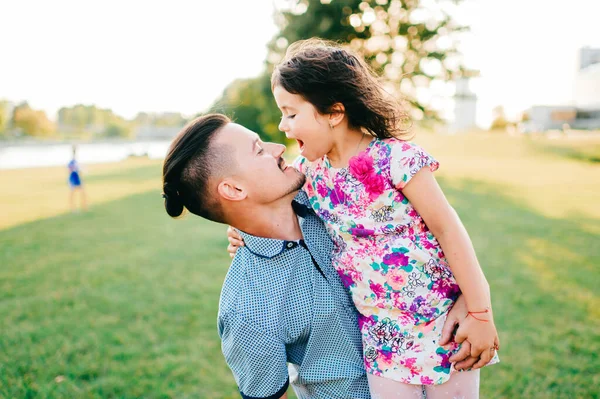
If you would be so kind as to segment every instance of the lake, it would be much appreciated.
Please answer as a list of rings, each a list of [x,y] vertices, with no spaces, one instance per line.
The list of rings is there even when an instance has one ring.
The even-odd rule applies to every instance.
[[[72,156],[72,145],[67,143],[48,144],[44,143],[32,143],[19,145],[0,145],[0,169],[12,169],[57,166],[66,166]],[[164,159],[171,141],[167,140],[157,140],[155,141],[83,143],[77,145],[77,159],[80,164],[87,164],[113,162],[117,162],[132,156],[147,156],[153,159]]]

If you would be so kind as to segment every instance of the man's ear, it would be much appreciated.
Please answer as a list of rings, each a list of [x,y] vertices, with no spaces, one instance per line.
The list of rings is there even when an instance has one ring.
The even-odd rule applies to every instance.
[[[333,104],[330,108],[330,112],[328,116],[329,118],[329,122],[330,126],[335,127],[342,121],[345,115],[345,108],[343,104],[338,102],[338,103]]]
[[[247,193],[242,186],[238,184],[235,180],[231,179],[225,179],[220,182],[217,187],[218,192],[220,196],[224,199],[231,201],[241,201],[247,197]]]

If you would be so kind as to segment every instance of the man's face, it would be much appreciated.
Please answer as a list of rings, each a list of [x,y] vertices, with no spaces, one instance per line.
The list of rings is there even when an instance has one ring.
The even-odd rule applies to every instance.
[[[282,144],[262,142],[257,134],[235,123],[229,123],[222,130],[213,143],[217,145],[224,144],[233,150],[232,157],[236,163],[232,177],[247,194],[247,198],[256,203],[266,204],[295,193],[301,188],[305,181],[305,176],[292,167],[287,165],[282,157],[286,147]]]

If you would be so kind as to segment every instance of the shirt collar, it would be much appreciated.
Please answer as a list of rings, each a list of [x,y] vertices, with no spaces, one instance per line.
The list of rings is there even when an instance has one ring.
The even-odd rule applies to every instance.
[[[255,255],[260,257],[270,259],[282,253],[283,251],[292,249],[299,245],[297,241],[291,241],[259,237],[238,230],[244,241],[246,248]],[[308,196],[301,190],[292,202],[292,207],[295,213],[300,217],[305,218],[309,215],[314,215],[314,211],[308,206]]]

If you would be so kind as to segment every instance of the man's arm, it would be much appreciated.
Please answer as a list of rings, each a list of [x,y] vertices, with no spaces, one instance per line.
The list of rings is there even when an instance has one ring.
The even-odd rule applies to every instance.
[[[255,323],[248,322],[244,317],[238,314],[219,317],[219,332],[222,342],[222,350],[227,363],[233,374],[243,399],[272,399],[287,398],[286,392],[289,385],[286,350],[283,342],[265,329],[257,328]]]

